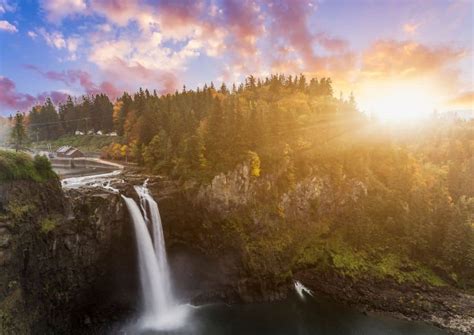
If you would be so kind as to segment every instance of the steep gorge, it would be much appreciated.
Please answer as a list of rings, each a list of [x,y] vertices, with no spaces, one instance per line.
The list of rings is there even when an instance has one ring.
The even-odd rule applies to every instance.
[[[315,177],[298,183],[291,191],[276,195],[267,191],[276,181],[269,178],[257,180],[253,178],[247,165],[241,165],[231,173],[219,175],[207,186],[180,183],[156,177],[150,179],[149,188],[159,204],[174,283],[180,299],[197,303],[221,301],[230,302],[273,301],[283,299],[297,277],[312,289],[367,310],[386,311],[468,332],[473,329],[473,298],[448,287],[438,288],[425,284],[398,283],[392,278],[354,277],[341,271],[333,255],[304,258],[307,253],[295,247],[295,235],[289,233],[281,222],[295,222],[294,229],[304,237],[305,227],[296,222],[307,222],[313,210],[323,217],[325,211],[342,210],[342,206],[351,206],[367,193],[363,182],[347,179],[347,187],[354,192],[337,192],[328,179]],[[57,179],[46,182],[16,181],[2,184],[0,191],[0,267],[0,328],[7,334],[42,334],[47,332],[77,334],[101,333],[133,315],[137,307],[138,286],[135,239],[132,226],[125,205],[118,194],[99,187],[62,190]],[[125,174],[125,182],[115,185],[121,193],[138,200],[132,186],[141,184],[146,176]],[[327,264],[315,264],[320,260],[329,260]],[[315,209],[313,203],[316,198],[319,206]]]

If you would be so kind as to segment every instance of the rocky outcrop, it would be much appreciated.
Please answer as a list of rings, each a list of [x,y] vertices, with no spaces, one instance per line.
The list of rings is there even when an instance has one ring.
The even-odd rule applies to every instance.
[[[230,173],[226,174],[222,173],[214,177],[209,185],[200,188],[194,202],[200,204],[205,203],[207,208],[217,214],[225,215],[237,207],[249,205],[254,199],[256,194],[256,183],[253,182],[248,164],[242,164]]]
[[[0,277],[0,328],[3,334],[31,334],[64,333],[79,333],[95,327],[94,323],[121,317],[134,305],[131,301],[135,301],[136,285],[135,264],[134,246],[127,214],[118,195],[99,189],[63,192],[57,179],[44,183],[26,182],[20,181],[3,184],[1,188],[0,250],[2,258]]]
[[[356,203],[360,198],[367,195],[367,189],[364,183],[360,181],[348,178],[344,179],[344,184],[339,188],[335,188],[327,177],[313,177],[308,177],[297,183],[294,188],[282,194],[279,201],[279,208],[281,208],[285,219],[293,221],[308,222],[310,219],[310,215],[314,213],[316,217],[323,217],[329,213],[333,212],[337,212],[345,206]]]

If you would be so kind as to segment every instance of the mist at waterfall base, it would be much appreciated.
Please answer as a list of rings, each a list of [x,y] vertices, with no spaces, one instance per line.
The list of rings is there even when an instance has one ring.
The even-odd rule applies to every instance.
[[[220,304],[213,304],[196,307],[189,307],[186,322],[179,328],[172,330],[155,330],[151,329],[139,331],[129,328],[123,333],[129,335],[257,335],[448,335],[446,331],[421,323],[399,320],[378,315],[367,315],[336,303],[317,297],[305,296],[304,301],[297,293],[293,293],[285,300],[280,302],[230,305]]]
[[[140,206],[131,198],[123,196],[133,222],[137,241],[140,283],[142,291],[141,303],[142,307],[140,315],[125,325],[118,325],[113,333],[140,335],[158,335],[162,334],[185,335],[221,335],[225,334],[240,335],[304,335],[308,334],[329,335],[374,335],[378,334],[397,335],[440,335],[449,334],[445,331],[422,323],[399,320],[378,315],[367,315],[353,309],[315,295],[300,282],[294,282],[295,291],[286,300],[278,302],[228,305],[222,304],[212,304],[200,306],[192,306],[183,302],[178,302],[174,297],[158,205],[149,193],[145,182],[144,186],[136,186],[135,190],[140,197]]]

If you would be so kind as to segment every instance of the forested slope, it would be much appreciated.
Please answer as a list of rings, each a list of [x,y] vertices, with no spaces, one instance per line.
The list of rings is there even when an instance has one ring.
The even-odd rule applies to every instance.
[[[330,78],[307,80],[303,75],[295,77],[275,76],[263,79],[249,78],[241,86],[205,86],[201,89],[183,91],[161,96],[143,89],[133,95],[125,93],[113,104],[103,95],[61,105],[57,114],[58,135],[86,129],[92,124],[98,129],[118,132],[122,143],[111,144],[102,151],[105,157],[134,160],[151,172],[203,188],[230,177],[244,164],[249,167],[249,177],[243,189],[247,190],[245,205],[234,210],[217,224],[230,230],[230,234],[240,234],[240,247],[255,263],[256,270],[262,270],[270,258],[275,257],[289,264],[302,267],[318,263],[328,265],[352,276],[370,273],[381,277],[388,276],[399,280],[424,281],[438,285],[447,283],[467,288],[474,286],[474,229],[473,224],[474,202],[474,129],[472,121],[447,119],[437,116],[416,125],[382,125],[359,112],[353,97],[334,97]],[[55,108],[47,103],[30,116],[30,128],[35,129],[34,118]],[[297,205],[285,206],[293,200]],[[294,212],[295,206],[303,209]]]

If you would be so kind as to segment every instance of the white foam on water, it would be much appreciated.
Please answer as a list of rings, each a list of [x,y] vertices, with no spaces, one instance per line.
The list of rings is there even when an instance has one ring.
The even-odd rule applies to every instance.
[[[117,179],[112,178],[121,174],[122,170],[116,170],[111,172],[102,174],[92,175],[77,177],[66,178],[61,181],[62,187],[68,189],[73,189],[83,187],[101,187],[105,189],[109,190],[115,193],[119,193],[118,189],[114,188],[110,185],[113,180],[117,181]]]

